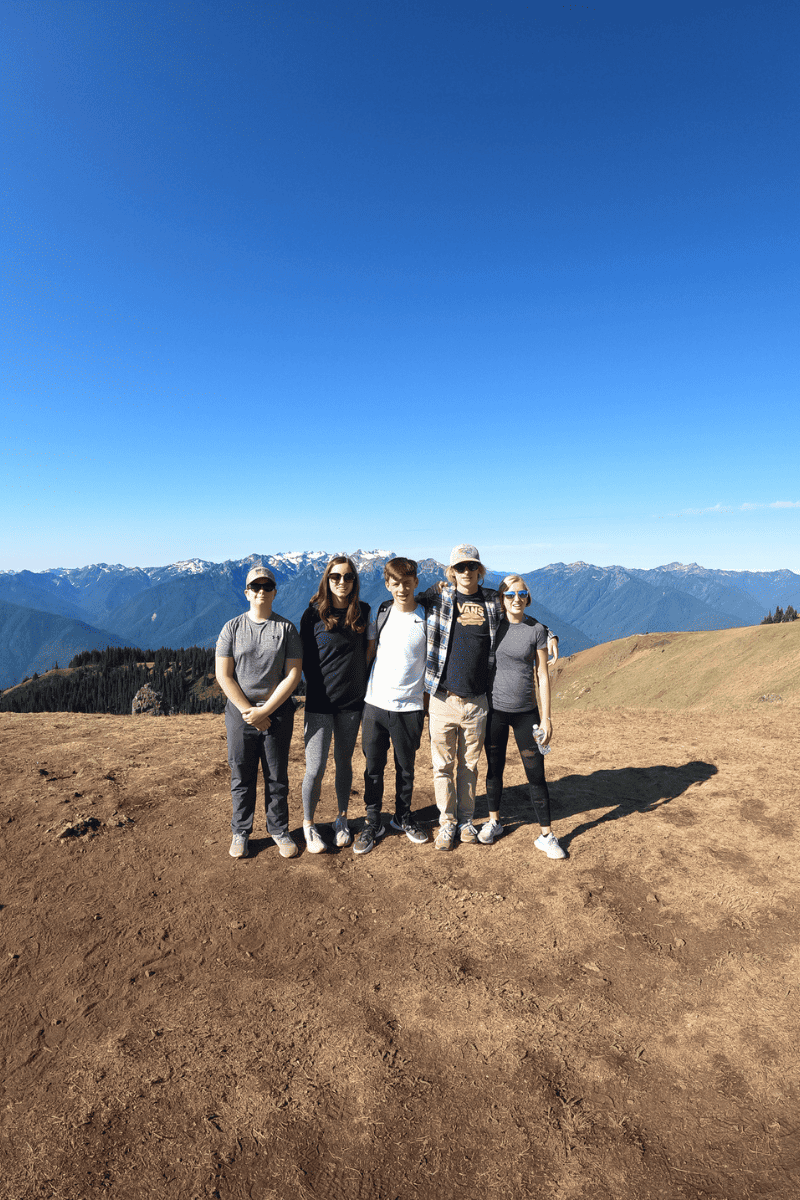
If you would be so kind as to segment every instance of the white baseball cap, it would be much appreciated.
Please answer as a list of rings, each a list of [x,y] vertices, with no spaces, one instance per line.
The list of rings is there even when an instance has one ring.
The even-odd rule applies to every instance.
[[[451,550],[449,566],[453,567],[463,562],[474,560],[482,565],[479,553],[475,546],[468,544],[459,544]]]

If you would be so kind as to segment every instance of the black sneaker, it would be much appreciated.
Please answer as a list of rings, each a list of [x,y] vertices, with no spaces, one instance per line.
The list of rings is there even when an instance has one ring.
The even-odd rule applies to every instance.
[[[427,842],[428,836],[426,832],[419,826],[409,819],[403,822],[394,815],[390,820],[390,825],[394,830],[404,833],[413,843],[420,844]]]
[[[383,836],[386,831],[380,819],[376,826],[367,821],[362,830],[356,838],[353,844],[353,852],[357,855],[365,854],[371,851],[374,847],[377,841]]]

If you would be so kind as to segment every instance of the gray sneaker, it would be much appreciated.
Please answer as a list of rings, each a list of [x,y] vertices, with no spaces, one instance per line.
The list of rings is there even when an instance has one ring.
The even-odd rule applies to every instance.
[[[362,855],[371,851],[379,839],[384,836],[386,830],[380,818],[378,822],[375,826],[370,822],[366,822],[362,830],[356,838],[353,845],[353,852],[357,855]]]
[[[462,824],[459,828],[460,839],[462,843],[466,843],[470,844],[477,843],[479,839],[479,834],[477,829],[470,821]]]
[[[428,842],[428,835],[421,827],[408,818],[404,823],[394,815],[390,821],[390,827],[397,831],[404,833],[408,839],[417,844],[422,844]]]
[[[501,821],[488,820],[482,827],[478,835],[478,841],[483,845],[491,844],[504,833],[503,827]]]
[[[234,833],[232,839],[229,851],[231,857],[237,859],[248,857],[249,854],[248,843],[249,834],[245,833]]]
[[[279,850],[280,855],[285,858],[292,858],[298,855],[298,849],[296,844],[291,836],[288,832],[284,832],[270,835],[277,846]]]
[[[350,845],[353,839],[349,827],[346,816],[338,816],[334,824],[335,838],[335,842],[338,847],[342,848]]]
[[[548,858],[553,859],[565,859],[566,855],[552,831],[547,834],[541,834],[534,842],[535,847],[541,851],[545,852]]]
[[[315,825],[302,827],[308,851],[314,854],[324,853],[326,849],[326,845],[318,831]]]
[[[447,851],[452,849],[454,844],[457,828],[455,824],[441,825],[439,831],[434,843],[434,848],[438,850],[443,850]]]

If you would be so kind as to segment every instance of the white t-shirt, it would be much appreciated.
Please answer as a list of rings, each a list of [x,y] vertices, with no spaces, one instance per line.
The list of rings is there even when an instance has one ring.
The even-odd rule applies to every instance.
[[[366,692],[365,702],[381,709],[398,712],[419,710],[423,709],[424,679],[426,656],[426,632],[424,612],[419,605],[410,613],[402,613],[393,604],[382,629]],[[369,625],[368,639],[375,640],[376,626],[373,620]]]

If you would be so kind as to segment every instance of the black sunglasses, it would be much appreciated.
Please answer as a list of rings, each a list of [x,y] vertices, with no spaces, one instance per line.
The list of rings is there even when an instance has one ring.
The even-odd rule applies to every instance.
[[[276,584],[272,581],[264,580],[254,582],[248,585],[249,590],[255,593],[262,591],[271,592],[275,589]]]
[[[456,565],[454,568],[455,572],[461,573],[477,571],[480,569],[480,563],[472,561],[467,561]]]
[[[509,590],[503,593],[504,599],[511,599],[518,597],[521,599],[526,600],[530,598],[530,593],[527,591],[511,591]]]
[[[344,574],[331,572],[328,577],[331,580],[338,583],[342,581],[347,582],[351,582],[355,579],[355,575],[350,572],[342,573]]]

